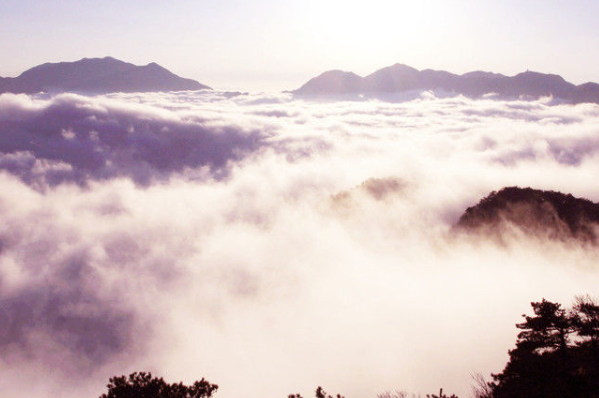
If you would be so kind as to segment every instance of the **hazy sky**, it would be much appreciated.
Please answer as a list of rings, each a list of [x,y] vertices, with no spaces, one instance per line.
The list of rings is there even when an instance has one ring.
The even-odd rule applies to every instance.
[[[363,75],[397,62],[420,68],[443,69],[458,73],[479,69],[513,75],[526,69],[560,74],[574,83],[599,80],[599,30],[596,25],[599,3],[595,0],[529,0],[525,1],[439,0],[404,1],[286,0],[174,0],[59,0],[50,2],[37,0],[0,0],[0,76],[14,76],[39,63],[110,55],[139,65],[155,61],[177,73],[217,88],[276,89],[292,89],[325,70],[332,69],[350,70]]]

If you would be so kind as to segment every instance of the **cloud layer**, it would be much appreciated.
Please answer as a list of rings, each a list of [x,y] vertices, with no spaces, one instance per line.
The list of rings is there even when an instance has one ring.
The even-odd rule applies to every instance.
[[[426,93],[406,102],[304,102],[285,95],[185,92],[165,94],[39,97],[0,95],[0,295],[0,383],[6,396],[75,397],[100,395],[109,376],[137,370],[152,370],[173,381],[205,378],[220,385],[218,396],[278,397],[297,392],[310,396],[317,385],[350,397],[371,396],[389,388],[429,393],[440,388],[466,396],[471,372],[499,372],[515,339],[515,325],[531,302],[543,297],[568,303],[575,294],[597,294],[599,253],[588,248],[550,243],[521,235],[501,246],[481,239],[452,237],[448,231],[461,213],[491,191],[511,184],[557,190],[599,201],[596,177],[599,172],[599,107],[595,105],[556,105],[547,100],[527,102],[438,98]]]
[[[74,95],[62,95],[47,101],[32,99],[26,96],[4,95],[2,99],[0,118],[3,127],[0,144],[3,154],[0,160],[0,168],[20,176],[24,181],[53,185],[63,182],[72,181],[82,183],[90,179],[107,179],[125,175],[138,183],[145,184],[164,179],[173,173],[182,173],[207,166],[213,169],[223,169],[229,160],[238,158],[258,147],[263,136],[255,130],[241,131],[225,126],[207,126],[200,115],[182,114],[141,104],[118,102],[105,98],[92,99]]]

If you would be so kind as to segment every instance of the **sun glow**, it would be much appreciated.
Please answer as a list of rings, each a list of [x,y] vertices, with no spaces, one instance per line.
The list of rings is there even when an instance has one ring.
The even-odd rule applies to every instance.
[[[342,57],[347,58],[347,54],[353,54],[352,64],[362,69],[355,71],[362,73],[371,72],[382,65],[398,62],[427,64],[425,59],[432,56],[425,51],[443,33],[444,38],[457,32],[449,27],[459,16],[458,9],[449,7],[446,3],[434,0],[416,2],[379,0],[352,3],[336,0],[323,2],[310,1],[303,9],[303,21],[308,25],[306,41],[319,43],[316,51],[321,59],[330,59],[331,67],[342,68],[348,63],[342,61]],[[382,62],[378,54],[385,54],[386,60]]]

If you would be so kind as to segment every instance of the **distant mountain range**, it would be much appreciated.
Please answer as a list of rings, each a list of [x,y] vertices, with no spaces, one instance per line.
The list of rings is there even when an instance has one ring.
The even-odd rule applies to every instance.
[[[428,69],[423,71],[401,64],[396,64],[377,71],[363,78],[354,73],[337,70],[328,71],[310,80],[292,93],[300,97],[344,97],[351,96],[379,97],[403,93],[429,90],[451,94],[460,94],[472,97],[480,97],[486,94],[495,94],[502,97],[535,99],[544,96],[552,96],[571,103],[599,103],[599,84],[590,82],[577,86],[564,80],[561,76],[527,71],[511,77],[495,73],[476,71],[460,75]],[[139,66],[110,57],[100,58],[86,58],[72,62],[47,63],[31,68],[15,78],[0,78],[0,93],[8,92],[32,94],[42,92],[58,93],[67,92],[98,94],[114,92],[148,92],[211,89],[197,81],[180,77],[155,63]]]
[[[454,74],[444,71],[438,71],[429,69],[420,71],[414,68],[401,64],[396,64],[377,71],[365,77],[361,77],[354,73],[337,70],[328,71],[310,80],[298,89],[292,92],[295,96],[318,97],[356,95],[375,96],[413,91],[431,90],[464,95],[471,97],[478,97],[492,93],[505,97],[513,97],[538,98],[544,96],[550,96],[557,97],[572,103],[581,103],[586,102],[599,103],[599,84],[593,83],[588,83],[577,86],[566,81],[560,75],[546,74],[529,71],[524,72],[512,77],[494,73],[477,71],[459,75]]]
[[[599,243],[599,204],[567,194],[553,191],[543,191],[530,188],[509,187],[490,194],[476,205],[467,209],[454,227],[455,231],[482,233],[486,235],[501,238],[506,231],[518,230],[523,233],[529,235],[563,241],[574,240],[595,244]]]
[[[86,58],[73,62],[47,63],[31,68],[15,78],[0,78],[0,93],[6,92],[31,94],[42,92],[70,92],[100,94],[114,92],[148,92],[211,89],[209,87],[191,79],[182,78],[155,63],[139,66],[109,57],[103,58]]]

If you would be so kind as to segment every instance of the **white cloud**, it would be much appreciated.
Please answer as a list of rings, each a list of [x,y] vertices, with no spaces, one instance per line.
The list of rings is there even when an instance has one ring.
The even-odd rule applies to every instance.
[[[50,98],[0,95],[0,220],[0,325],[0,382],[7,397],[27,395],[76,397],[100,395],[109,376],[137,370],[152,370],[173,381],[205,378],[220,385],[218,396],[275,397],[300,392],[307,396],[319,385],[352,398],[397,388],[430,394],[439,388],[466,395],[471,372],[499,372],[513,343],[520,314],[528,312],[529,302],[543,297],[568,303],[574,294],[593,293],[599,281],[597,251],[522,238],[501,248],[492,242],[448,238],[448,230],[462,212],[489,192],[511,184],[557,190],[599,201],[596,177],[599,172],[599,107],[595,105],[554,105],[545,100],[531,102],[475,101],[460,97],[438,99],[427,95],[408,102],[296,102],[287,95],[228,95],[216,92],[113,95],[93,98],[65,95]],[[72,375],[73,369],[85,369],[91,376]]]

